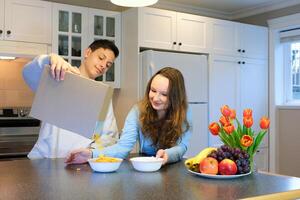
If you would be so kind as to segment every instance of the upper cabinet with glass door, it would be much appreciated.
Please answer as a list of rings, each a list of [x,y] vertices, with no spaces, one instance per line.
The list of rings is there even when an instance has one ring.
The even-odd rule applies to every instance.
[[[55,3],[53,5],[53,30],[52,43],[53,52],[61,56],[72,65],[79,67],[84,57],[84,51],[94,40],[101,39],[107,39],[115,42],[116,46],[120,49],[121,27],[120,19],[122,15],[120,13],[96,9],[87,8]],[[98,77],[96,80],[105,82],[115,88],[120,88],[120,58],[118,57],[115,61],[114,65],[102,76]]]
[[[106,39],[114,42],[120,51],[121,48],[121,13],[103,10],[95,9],[89,9],[89,41],[87,42],[91,43],[95,40],[102,39]],[[120,62],[121,60],[119,56],[114,63],[103,76],[98,77],[96,80],[105,82],[115,88],[120,88]]]
[[[86,8],[61,4],[53,4],[53,25],[52,48],[53,52],[61,56],[73,66],[79,67],[83,58],[84,50],[88,45],[87,41],[88,29],[88,22],[87,24],[88,17],[88,13]]]

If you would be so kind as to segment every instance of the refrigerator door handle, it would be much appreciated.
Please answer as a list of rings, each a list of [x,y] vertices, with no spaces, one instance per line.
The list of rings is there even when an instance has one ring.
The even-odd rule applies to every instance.
[[[208,104],[208,102],[188,102],[188,104]]]

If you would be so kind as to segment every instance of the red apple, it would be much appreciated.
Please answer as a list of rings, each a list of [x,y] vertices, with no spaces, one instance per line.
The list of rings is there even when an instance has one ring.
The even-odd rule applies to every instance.
[[[228,159],[224,159],[219,163],[219,167],[218,170],[221,175],[235,175],[237,172],[237,167],[236,163],[232,160]]]
[[[218,172],[218,162],[215,158],[209,157],[204,158],[200,163],[199,166],[199,170],[201,173],[208,174],[216,175]]]

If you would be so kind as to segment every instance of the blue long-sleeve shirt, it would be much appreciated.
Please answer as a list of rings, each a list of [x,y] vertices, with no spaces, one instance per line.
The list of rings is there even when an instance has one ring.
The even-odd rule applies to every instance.
[[[150,156],[155,156],[157,149],[152,144],[151,139],[144,136],[141,130],[141,127],[139,121],[139,113],[140,115],[139,109],[136,104],[131,110],[127,116],[120,140],[115,144],[111,146],[104,148],[103,150],[95,149],[92,150],[93,154],[93,157],[97,157],[102,154],[102,155],[121,158],[125,159],[133,148],[136,143],[139,139],[140,153],[144,153]],[[181,160],[188,147],[191,134],[192,130],[192,118],[190,110],[188,108],[187,114],[187,118],[190,128],[181,136],[183,137],[177,140],[177,145],[168,149],[165,149],[168,155],[168,163],[176,162]]]

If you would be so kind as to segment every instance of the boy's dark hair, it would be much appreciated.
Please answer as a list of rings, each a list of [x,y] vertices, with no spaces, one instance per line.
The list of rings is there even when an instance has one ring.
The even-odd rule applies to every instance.
[[[89,48],[93,51],[94,51],[100,48],[107,49],[108,49],[112,50],[116,58],[118,57],[119,53],[118,47],[111,41],[110,40],[102,39],[98,39],[100,40],[96,40],[89,45]]]

